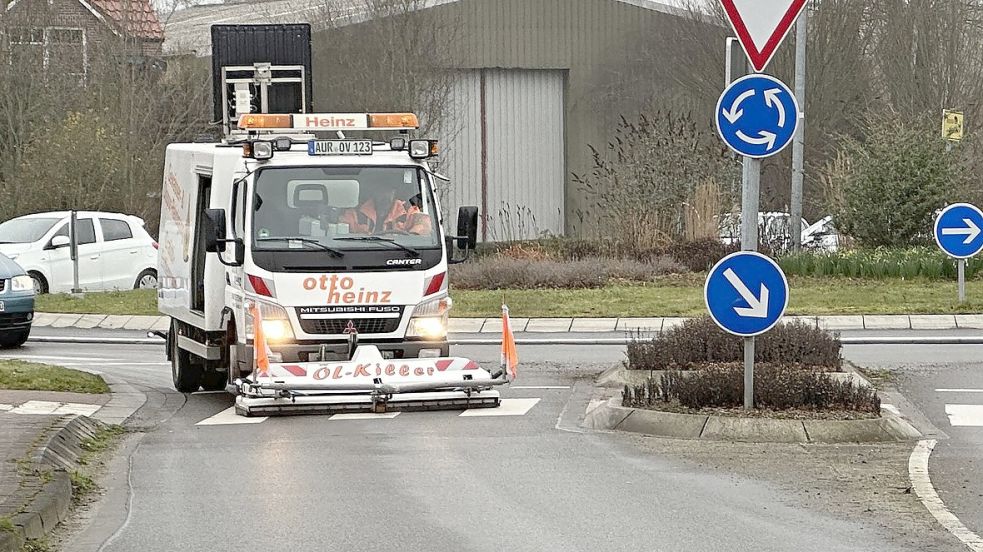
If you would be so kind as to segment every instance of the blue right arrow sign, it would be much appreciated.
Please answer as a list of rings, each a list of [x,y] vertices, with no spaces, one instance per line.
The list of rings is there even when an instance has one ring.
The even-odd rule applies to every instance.
[[[771,329],[782,317],[787,307],[789,296],[787,279],[775,261],[757,252],[744,251],[729,255],[720,260],[709,272],[705,285],[705,301],[711,317],[721,328],[730,333],[745,337],[758,335]]]
[[[957,259],[966,259],[974,256],[983,251],[983,211],[973,205],[966,203],[958,203],[949,206],[942,210],[935,222],[934,235],[938,246],[948,255]]]

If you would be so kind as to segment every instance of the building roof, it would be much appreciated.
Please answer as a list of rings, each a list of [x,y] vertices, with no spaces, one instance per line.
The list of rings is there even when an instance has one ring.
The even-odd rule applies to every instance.
[[[135,37],[153,40],[164,40],[164,32],[162,24],[149,0],[88,0],[94,8],[111,21],[121,30],[128,35]]]
[[[367,17],[366,2],[355,0],[273,0],[259,1],[227,0],[222,4],[205,4],[173,12],[164,21],[164,34],[163,53],[172,55],[192,53],[199,56],[211,55],[210,26],[216,24],[260,24],[283,23],[310,23],[316,31],[328,19],[327,12],[331,12],[335,24],[347,24],[361,22]],[[698,5],[705,0],[611,0],[616,2],[677,15],[681,14],[688,5]],[[428,8],[461,0],[424,0],[422,6]]]
[[[161,22],[149,0],[76,0],[96,18],[112,27],[114,33],[124,33],[130,36],[151,40],[164,41],[164,31]],[[20,0],[12,0],[6,6],[6,11],[13,10]]]

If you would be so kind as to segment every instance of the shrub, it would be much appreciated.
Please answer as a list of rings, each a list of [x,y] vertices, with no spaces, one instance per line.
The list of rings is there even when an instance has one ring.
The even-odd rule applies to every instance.
[[[471,262],[452,266],[450,276],[455,288],[491,290],[500,289],[576,289],[604,287],[613,281],[639,282],[650,282],[661,276],[686,270],[670,259],[664,257],[644,262],[631,260],[609,259],[587,259],[575,261],[559,261],[547,259],[518,259],[501,256],[479,258]]]
[[[501,256],[519,259],[591,260],[606,259],[626,259],[659,262],[668,257],[682,265],[683,269],[679,271],[701,272],[707,270],[723,257],[740,249],[739,245],[729,245],[715,239],[705,239],[675,242],[660,246],[640,247],[625,241],[613,239],[602,239],[588,240],[570,238],[552,237],[538,240],[481,244],[477,252],[479,258]]]
[[[654,338],[648,339],[635,338],[627,345],[627,365],[629,369],[646,370],[686,370],[712,363],[743,362],[743,342],[741,338],[724,332],[707,316],[686,321]],[[768,332],[757,337],[755,343],[755,362],[789,365],[839,371],[842,365],[841,344],[838,337],[818,328],[799,322],[779,324]]]
[[[865,246],[902,246],[930,242],[934,212],[956,198],[960,192],[968,187],[968,177],[958,147],[950,152],[934,124],[911,123],[900,117],[878,117],[868,122],[863,142],[849,137],[844,139],[837,159],[829,164],[825,178],[830,206],[839,229]]]
[[[956,277],[956,263],[935,247],[912,247],[908,248],[886,248],[849,250],[834,252],[806,252],[782,257],[778,261],[784,272],[788,275],[812,277],[841,277],[875,279],[899,278],[910,279],[920,278],[929,279],[951,279]],[[983,258],[977,257],[967,260],[966,275],[968,279],[983,273]]]
[[[805,370],[782,364],[756,364],[754,376],[755,407],[776,410],[800,409],[817,410],[845,410],[880,414],[880,399],[874,389],[854,384],[852,380],[840,380],[820,370]],[[625,386],[622,404],[629,407],[651,407],[674,402],[686,408],[737,408],[743,406],[743,365],[734,363],[712,365],[685,375],[677,371],[666,372],[658,381],[653,379],[645,384],[633,387]]]

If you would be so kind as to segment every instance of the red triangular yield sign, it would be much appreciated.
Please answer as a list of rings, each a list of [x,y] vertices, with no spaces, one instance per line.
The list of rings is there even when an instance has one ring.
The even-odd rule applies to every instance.
[[[720,0],[726,12],[727,16],[755,71],[762,72],[766,67],[805,6],[807,0]]]

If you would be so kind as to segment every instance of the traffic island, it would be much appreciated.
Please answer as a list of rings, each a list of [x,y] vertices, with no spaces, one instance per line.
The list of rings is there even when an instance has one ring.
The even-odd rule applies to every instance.
[[[882,417],[880,397],[872,386],[855,371],[843,371],[840,338],[816,327],[796,322],[782,324],[759,338],[754,375],[754,409],[744,409],[744,370],[740,338],[723,332],[708,318],[689,320],[653,338],[637,338],[628,345],[626,365],[612,369],[599,376],[598,385],[622,387],[621,397],[616,397],[589,412],[583,425],[592,429],[619,430],[674,438],[787,443],[828,443],[901,441],[920,437],[920,433],[904,420],[894,415]]]
[[[73,503],[97,488],[87,472],[96,455],[111,447],[123,429],[96,419],[115,420],[118,416],[113,413],[123,407],[112,404],[128,400],[131,396],[118,391],[122,383],[114,379],[62,367],[4,360],[0,362],[0,552],[18,552],[23,549],[38,549],[44,538],[70,515]]]
[[[920,439],[921,433],[901,417],[890,414],[879,417],[853,420],[785,419],[678,413],[620,406],[621,397],[614,397],[589,411],[583,423],[584,427],[597,430],[615,430],[669,438],[746,442],[831,444],[910,441]]]

